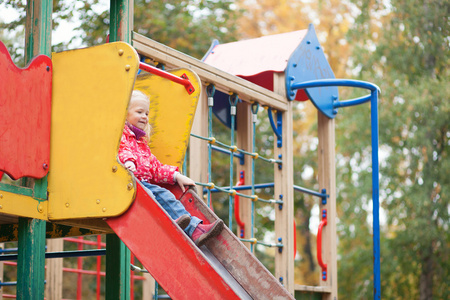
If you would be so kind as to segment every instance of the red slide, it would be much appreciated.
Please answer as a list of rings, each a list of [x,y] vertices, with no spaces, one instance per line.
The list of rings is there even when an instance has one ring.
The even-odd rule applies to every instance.
[[[200,248],[195,245],[192,241],[145,191],[141,185],[137,182],[137,193],[135,201],[125,213],[117,217],[107,219],[108,224],[128,247],[172,299],[294,299],[288,292],[276,279],[250,252],[226,226],[219,236]],[[181,190],[166,186],[171,190],[191,214],[199,217],[207,223],[213,222],[218,218],[198,196],[193,190],[189,190],[183,194]]]

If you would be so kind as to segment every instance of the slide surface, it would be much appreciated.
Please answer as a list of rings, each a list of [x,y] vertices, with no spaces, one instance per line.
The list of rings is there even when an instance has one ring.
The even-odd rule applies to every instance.
[[[123,215],[107,219],[108,224],[164,289],[172,299],[294,299],[275,278],[248,250],[226,226],[222,233],[216,238],[199,249],[192,241],[145,191],[138,182],[136,199],[131,206]],[[189,190],[183,194],[180,189],[174,189],[170,186],[164,186],[170,189],[192,215],[200,217],[207,223],[213,222],[217,217],[199,198],[193,190]]]

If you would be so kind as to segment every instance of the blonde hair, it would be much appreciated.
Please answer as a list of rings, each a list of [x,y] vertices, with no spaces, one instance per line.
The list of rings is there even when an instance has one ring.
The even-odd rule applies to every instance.
[[[138,90],[133,90],[128,106],[127,111],[132,107],[132,103],[135,101],[139,100],[143,100],[149,103],[149,107],[150,105],[150,99],[147,95],[142,92]],[[146,135],[144,138],[148,141],[150,140],[151,132],[151,127],[149,123],[148,122],[144,129],[145,133],[146,131]]]

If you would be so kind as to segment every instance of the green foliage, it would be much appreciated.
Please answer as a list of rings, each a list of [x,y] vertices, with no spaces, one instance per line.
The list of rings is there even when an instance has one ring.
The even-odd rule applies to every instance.
[[[444,1],[390,1],[390,7],[383,7],[383,2],[355,1],[362,12],[349,37],[357,47],[353,54],[356,64],[361,68],[357,78],[377,83],[382,91],[379,107],[380,115],[380,198],[382,210],[381,265],[381,294],[388,299],[445,299],[449,297],[447,286],[449,275],[449,251],[448,216],[450,177],[449,141],[450,133],[450,117],[448,57],[448,3]],[[339,239],[339,295],[344,298],[371,298],[373,285],[372,280],[372,266],[371,231],[371,194],[370,129],[369,110],[367,106],[340,110],[337,124],[338,166]]]
[[[137,0],[135,3],[135,31],[180,51],[188,54],[197,58],[201,58],[205,54],[214,38],[220,40],[221,43],[235,40],[238,32],[236,25],[236,20],[239,14],[234,5],[234,1],[189,0],[161,1]]]

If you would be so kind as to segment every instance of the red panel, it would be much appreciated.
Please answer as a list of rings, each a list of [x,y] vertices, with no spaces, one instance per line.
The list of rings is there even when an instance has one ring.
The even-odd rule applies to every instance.
[[[214,270],[188,236],[181,231],[178,227],[153,199],[152,200],[138,182],[136,199],[130,208],[121,216],[107,219],[108,224],[152,275],[162,286],[172,299],[240,299],[235,293],[225,282],[218,273]]]
[[[47,174],[49,165],[50,147],[51,105],[52,79],[52,62],[48,56],[40,55],[33,59],[25,69],[18,68],[12,61],[8,51],[4,44],[0,41],[0,160],[0,169],[14,179],[26,176],[37,178],[42,178]]]

